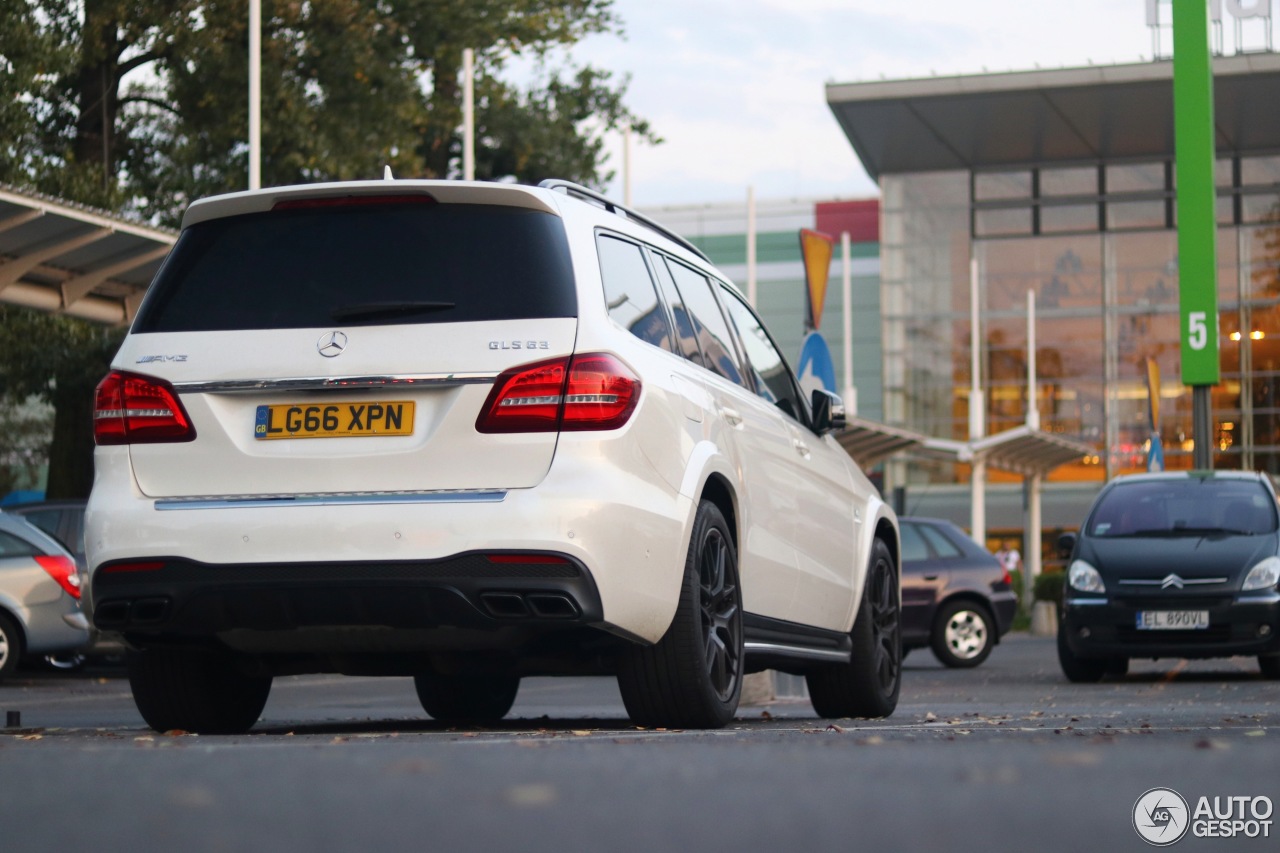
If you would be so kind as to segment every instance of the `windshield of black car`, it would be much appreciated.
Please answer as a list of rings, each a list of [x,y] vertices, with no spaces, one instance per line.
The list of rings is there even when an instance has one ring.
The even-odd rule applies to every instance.
[[[133,328],[134,333],[325,327],[394,323],[444,323],[577,316],[574,278],[563,221],[555,215],[516,207],[463,204],[373,204],[281,210],[211,220],[186,228],[152,286]]]
[[[1088,535],[1099,537],[1241,534],[1260,534],[1274,532],[1277,526],[1276,500],[1260,483],[1243,480],[1190,477],[1183,479],[1140,481],[1116,484],[1101,496],[1087,523]]]

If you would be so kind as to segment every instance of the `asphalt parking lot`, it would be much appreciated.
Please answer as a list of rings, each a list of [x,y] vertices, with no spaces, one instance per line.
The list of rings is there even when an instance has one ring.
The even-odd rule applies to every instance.
[[[489,729],[451,729],[424,718],[408,680],[316,676],[278,680],[263,717],[248,736],[202,737],[145,730],[119,672],[99,669],[80,676],[30,674],[0,687],[0,710],[21,712],[21,727],[0,730],[0,819],[7,851],[91,846],[100,850],[297,850],[410,849],[455,850],[651,850],[693,846],[708,850],[982,849],[987,850],[1146,850],[1133,825],[1133,804],[1151,787],[1173,788],[1195,809],[1199,797],[1280,797],[1280,730],[1276,713],[1277,685],[1260,677],[1254,659],[1137,662],[1125,678],[1094,685],[1069,685],[1058,672],[1052,639],[1014,635],[976,670],[947,670],[920,650],[908,657],[899,711],[887,720],[819,720],[801,699],[743,707],[732,726],[716,732],[645,730],[628,724],[614,683],[607,679],[530,679],[505,725]],[[1210,839],[1187,832],[1177,849],[1214,850],[1276,849],[1275,832]]]

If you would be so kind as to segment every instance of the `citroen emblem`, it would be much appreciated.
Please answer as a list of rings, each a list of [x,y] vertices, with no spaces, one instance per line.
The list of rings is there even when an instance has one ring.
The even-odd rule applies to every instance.
[[[340,331],[332,331],[321,336],[316,344],[319,354],[327,358],[332,358],[342,354],[348,343],[348,336]]]
[[[1173,587],[1180,589],[1184,588],[1184,580],[1175,574],[1170,574],[1165,577],[1161,583],[1161,588],[1166,589]]]

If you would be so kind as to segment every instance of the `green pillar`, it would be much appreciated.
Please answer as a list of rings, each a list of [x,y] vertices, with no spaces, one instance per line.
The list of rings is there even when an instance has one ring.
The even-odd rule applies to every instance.
[[[1203,0],[1173,0],[1175,152],[1181,330],[1181,379],[1193,389],[1194,468],[1212,468],[1212,429],[1209,389],[1219,382],[1219,335],[1216,272],[1216,211],[1214,178],[1215,138],[1208,4]]]

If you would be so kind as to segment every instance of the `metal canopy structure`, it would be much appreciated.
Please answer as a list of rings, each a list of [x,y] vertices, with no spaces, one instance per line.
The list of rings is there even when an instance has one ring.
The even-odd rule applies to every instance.
[[[1093,454],[1095,450],[1092,446],[1023,425],[976,441],[964,446],[959,461],[970,461],[981,456],[989,466],[1025,476],[1043,476],[1059,466]]]
[[[112,325],[130,322],[154,274],[178,236],[175,231],[138,225],[111,213],[0,185],[0,301]]]
[[[960,169],[980,169],[1031,163],[1174,158],[1172,61],[1138,64],[827,85],[827,102],[869,175]],[[1221,151],[1280,150],[1280,112],[1269,107],[1280,102],[1280,53],[1259,53],[1216,58],[1213,63],[1216,146]]]
[[[836,441],[864,470],[898,453],[922,446],[929,440],[921,434],[851,416],[847,418],[847,427],[835,434]]]

